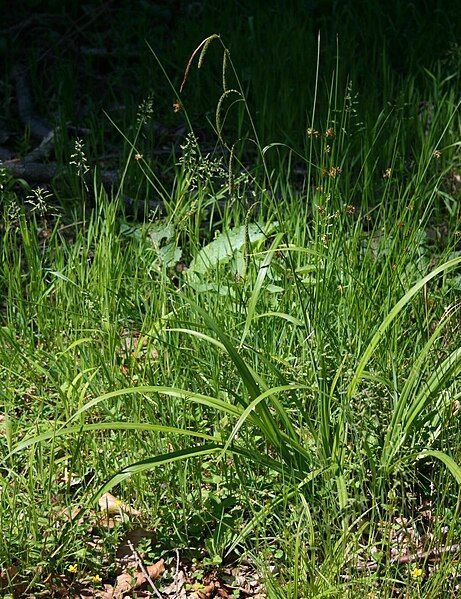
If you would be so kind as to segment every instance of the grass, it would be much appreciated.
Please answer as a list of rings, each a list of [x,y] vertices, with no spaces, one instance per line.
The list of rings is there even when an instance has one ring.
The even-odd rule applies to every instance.
[[[174,562],[175,549],[193,548],[203,571],[247,558],[262,575],[268,597],[456,597],[459,573],[460,400],[460,299],[459,114],[455,67],[447,59],[418,70],[414,51],[402,67],[413,74],[401,77],[389,51],[379,61],[379,80],[363,101],[365,60],[352,62],[353,43],[337,55],[335,39],[320,43],[320,63],[310,65],[306,96],[291,93],[296,68],[266,54],[256,54],[248,81],[242,75],[246,46],[264,46],[257,36],[273,34],[274,21],[255,3],[255,14],[240,20],[250,34],[236,31],[228,54],[220,39],[213,39],[197,72],[198,52],[180,97],[185,109],[177,117],[195,125],[204,97],[214,102],[205,139],[218,134],[214,154],[190,134],[157,174],[160,163],[150,156],[150,114],[135,107],[122,123],[111,117],[112,134],[125,147],[121,183],[111,192],[74,172],[52,189],[60,217],[40,192],[22,192],[18,183],[3,174],[0,277],[1,485],[0,591],[51,594],[97,575],[112,582],[116,574],[113,556],[122,536],[138,524],[157,533],[145,555]],[[110,527],[95,524],[93,509],[102,493],[110,491],[141,512]],[[125,211],[124,193],[138,200],[155,197],[164,201],[165,216],[134,218]],[[293,37],[293,54],[300,57],[304,30],[288,19],[282,34]],[[106,142],[101,129],[95,126],[82,151],[98,154]],[[195,37],[191,50],[202,40],[188,21],[184,31]],[[347,21],[343,31],[360,40],[358,28]],[[71,140],[56,149],[68,162]],[[289,81],[278,96],[273,91],[281,76]],[[180,67],[171,86],[178,88],[185,71]],[[221,84],[224,67],[214,59],[226,55],[225,86]],[[379,56],[378,43],[367,39],[373,57]],[[309,36],[312,57],[317,54],[315,37]],[[380,21],[377,39],[389,29]],[[24,193],[31,195],[25,210],[21,202]],[[198,98],[197,77],[206,93]]]

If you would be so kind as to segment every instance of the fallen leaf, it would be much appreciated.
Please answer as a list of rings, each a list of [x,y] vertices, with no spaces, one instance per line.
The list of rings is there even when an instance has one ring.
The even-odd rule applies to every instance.
[[[212,593],[215,589],[215,584],[213,583],[211,583],[207,585],[200,591],[204,594],[205,597],[210,597]]]
[[[116,580],[116,584],[113,590],[113,595],[114,599],[121,599],[126,592],[130,591],[135,589],[137,585],[137,578],[136,574],[131,574],[127,572],[118,576]]]
[[[116,584],[112,595],[113,599],[123,599],[123,597],[126,592],[138,589],[146,583],[147,579],[144,573],[140,570],[133,573],[126,572],[118,576],[116,580]],[[146,571],[150,579],[153,581],[159,578],[165,571],[164,562],[163,558],[153,565],[146,567]]]
[[[135,516],[140,516],[141,514],[139,511],[131,507],[115,497],[109,493],[104,493],[100,498],[98,502],[100,509],[110,515],[118,514],[121,512]]]
[[[161,559],[159,561],[154,564],[145,568],[149,576],[152,580],[155,580],[161,577],[165,571],[164,561],[165,560]]]
[[[111,530],[116,527],[117,523],[120,522],[120,518],[114,517],[115,518],[110,517],[106,512],[93,520],[92,523],[95,527],[103,527],[106,529]]]

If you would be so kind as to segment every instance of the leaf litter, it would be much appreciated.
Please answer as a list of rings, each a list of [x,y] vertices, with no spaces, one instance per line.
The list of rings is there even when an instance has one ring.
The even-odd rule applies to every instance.
[[[161,599],[235,599],[239,598],[266,599],[262,579],[250,561],[243,561],[240,565],[218,566],[207,563],[206,552],[175,549],[173,559],[171,550],[165,552],[164,556],[149,563],[149,557],[144,554],[142,548],[157,537],[154,531],[138,526],[127,530],[115,549],[112,565],[112,576],[92,575],[72,563],[65,573],[50,572],[44,577],[42,591],[27,592],[33,576],[19,572],[13,567],[0,569],[0,595],[7,591],[15,599],[27,598],[34,599],[44,598],[99,599],[149,598],[154,597]],[[102,547],[98,531],[102,529],[109,531],[121,525],[130,525],[131,518],[139,519],[142,513],[109,493],[105,493],[98,501],[99,511],[82,509],[78,506],[58,510],[53,513],[54,526],[62,526],[71,522],[86,527],[88,538],[86,544],[93,551],[100,551]]]

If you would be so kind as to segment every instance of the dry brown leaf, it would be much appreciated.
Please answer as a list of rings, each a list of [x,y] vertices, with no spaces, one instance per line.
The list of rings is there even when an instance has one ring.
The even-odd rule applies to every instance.
[[[145,577],[141,573],[131,574],[127,572],[118,576],[116,580],[116,584],[113,590],[113,599],[122,599],[124,594],[129,591],[134,590],[137,586],[141,586],[138,580],[138,575],[141,574],[143,582]]]
[[[135,516],[141,516],[140,512],[126,504],[109,493],[104,493],[101,497],[98,502],[100,509],[108,514],[113,515],[118,514],[121,512]]]
[[[161,577],[165,571],[164,561],[165,560],[161,559],[157,562],[145,568],[149,576],[153,581]]]
[[[104,527],[105,529],[112,530],[117,524],[121,519],[116,517],[113,518],[108,515],[110,514],[105,513],[96,518],[92,519],[92,525],[96,527]]]
[[[76,506],[65,507],[59,506],[53,508],[52,513],[53,518],[55,518],[57,522],[70,522],[76,520],[76,523],[81,524],[85,523],[84,513],[80,506],[76,505]],[[76,519],[81,513],[82,515],[77,521]]]
[[[115,587],[112,592],[112,599],[122,599],[125,593],[138,589],[147,582],[147,578],[142,571],[139,570],[133,573],[125,572],[117,577]],[[162,559],[152,565],[146,567],[146,571],[150,579],[153,581],[159,578],[165,572],[164,560]]]
[[[206,597],[210,597],[212,593],[215,589],[215,584],[212,582],[204,587],[201,591],[204,595]]]
[[[129,592],[138,589],[145,584],[147,580],[143,572],[139,570],[133,573],[125,572],[117,577],[115,587],[108,584],[104,585],[104,591],[98,591],[96,596],[100,599],[123,599],[124,595]],[[163,559],[158,562],[145,568],[152,581],[157,579],[165,572],[164,561]]]

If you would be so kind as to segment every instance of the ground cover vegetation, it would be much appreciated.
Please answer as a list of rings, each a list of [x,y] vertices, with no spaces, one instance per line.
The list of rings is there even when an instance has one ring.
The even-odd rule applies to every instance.
[[[187,3],[94,3],[66,11],[49,1],[48,12],[20,13],[3,29],[2,132],[0,263],[0,594],[14,597],[345,597],[457,597],[460,583],[461,385],[460,47],[455,44],[458,15],[450,3],[357,2]]]

